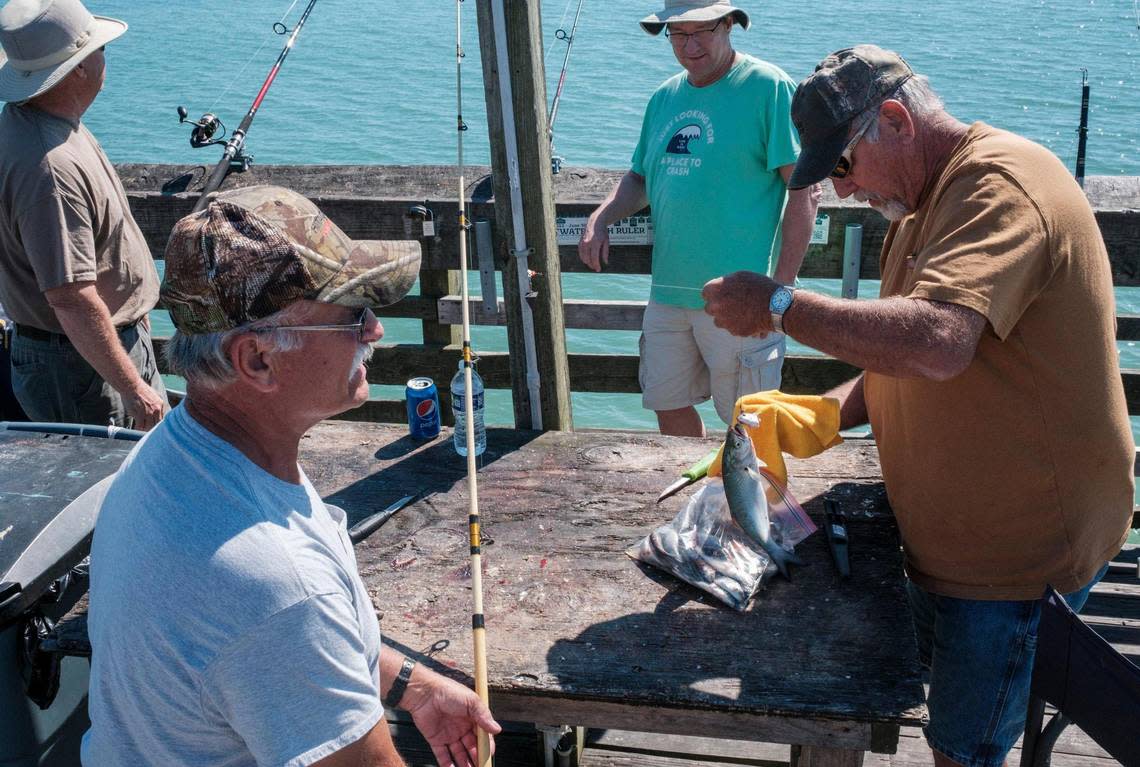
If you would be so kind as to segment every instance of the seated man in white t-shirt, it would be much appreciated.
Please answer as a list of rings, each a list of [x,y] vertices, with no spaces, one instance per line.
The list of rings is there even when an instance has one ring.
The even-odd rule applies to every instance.
[[[203,211],[180,220],[169,241],[162,294],[177,330],[167,352],[173,371],[186,377],[188,397],[128,457],[106,495],[93,538],[89,632],[93,648],[89,708],[92,724],[82,747],[86,766],[145,765],[200,767],[271,765],[402,765],[383,715],[389,705],[407,709],[443,767],[475,765],[477,730],[500,731],[486,706],[472,691],[383,647],[374,607],[358,573],[342,510],[325,505],[297,463],[299,440],[316,422],[364,403],[369,393],[363,363],[384,331],[370,309],[397,300],[410,289],[419,267],[415,243],[351,242],[305,198],[280,188],[256,187],[221,194]]]

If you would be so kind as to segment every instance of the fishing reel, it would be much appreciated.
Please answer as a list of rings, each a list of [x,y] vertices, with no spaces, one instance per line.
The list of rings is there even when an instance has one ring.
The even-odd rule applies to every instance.
[[[211,113],[205,113],[196,121],[188,120],[188,112],[184,106],[178,106],[177,111],[180,123],[189,123],[193,126],[190,135],[190,145],[195,148],[200,148],[212,145],[225,143],[224,138],[226,131],[225,126],[217,116]]]

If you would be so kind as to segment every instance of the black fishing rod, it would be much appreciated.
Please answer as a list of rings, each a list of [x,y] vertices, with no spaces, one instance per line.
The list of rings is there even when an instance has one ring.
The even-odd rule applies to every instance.
[[[1077,130],[1078,136],[1078,145],[1076,162],[1075,177],[1080,187],[1084,187],[1088,125],[1088,119],[1090,92],[1087,69],[1082,68],[1082,94],[1079,126]]]
[[[218,189],[232,168],[236,166],[242,171],[247,170],[251,160],[243,154],[245,139],[251,124],[263,101],[306,22],[317,0],[310,0],[307,6],[266,78],[246,115],[225,145],[223,156],[210,175],[192,212],[197,212],[205,208],[209,194]],[[224,126],[216,116],[210,113],[205,114],[196,122],[187,120],[187,110],[179,105],[178,112],[181,122],[193,122],[190,144],[196,148],[223,143],[220,137],[215,140],[214,136],[220,126],[224,133]],[[276,22],[273,31],[283,35],[288,31],[284,24]]]

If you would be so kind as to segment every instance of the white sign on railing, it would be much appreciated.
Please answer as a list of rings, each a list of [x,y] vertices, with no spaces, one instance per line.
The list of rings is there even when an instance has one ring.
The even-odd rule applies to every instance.
[[[654,227],[650,216],[633,216],[622,220],[609,227],[610,243],[614,245],[652,245],[654,238]],[[588,219],[584,217],[557,217],[556,221],[557,233],[557,241],[559,245],[577,245],[584,230]]]
[[[829,215],[825,213],[821,213],[816,217],[812,231],[811,238],[808,244],[827,244],[828,240],[830,219]]]

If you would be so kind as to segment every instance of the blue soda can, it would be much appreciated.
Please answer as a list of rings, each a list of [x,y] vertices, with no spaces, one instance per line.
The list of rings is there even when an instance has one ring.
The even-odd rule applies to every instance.
[[[441,430],[441,421],[437,388],[432,379],[428,377],[417,377],[408,381],[406,387],[406,406],[410,436],[417,439],[432,439],[438,436]]]

